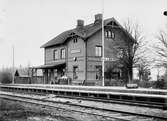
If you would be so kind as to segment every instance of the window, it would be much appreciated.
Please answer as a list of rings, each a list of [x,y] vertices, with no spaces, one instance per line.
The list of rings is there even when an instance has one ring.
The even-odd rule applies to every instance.
[[[105,31],[105,37],[109,36],[108,35],[108,31]]]
[[[96,56],[102,56],[102,47],[100,46],[96,46],[96,51],[95,49],[96,54],[95,52]]]
[[[110,38],[114,39],[115,37],[115,33],[114,32],[110,30],[106,30],[105,32],[105,36],[106,38]]]
[[[59,59],[59,57],[58,50],[54,50],[53,53],[53,58],[54,60]]]
[[[64,59],[65,57],[65,48],[61,49],[61,59]]]
[[[75,38],[77,37],[73,38],[73,42],[76,43],[77,43],[77,38]]]
[[[111,38],[111,31],[108,31],[108,36],[106,37]]]
[[[78,66],[73,66],[73,78],[74,80],[78,78],[77,74],[78,68]]]
[[[101,80],[102,76],[102,66],[98,65],[97,67],[96,65],[96,80]]]
[[[111,38],[114,39],[115,37],[115,33],[113,32],[111,32]]]

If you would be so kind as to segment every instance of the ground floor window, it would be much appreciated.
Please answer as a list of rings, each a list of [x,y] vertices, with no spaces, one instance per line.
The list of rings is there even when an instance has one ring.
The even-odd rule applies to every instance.
[[[57,80],[57,75],[58,77],[57,73],[57,69],[54,69],[54,79]]]
[[[122,73],[123,73],[121,68],[115,68],[109,67],[105,72],[105,78],[108,79],[122,79]]]
[[[73,78],[74,80],[78,79],[77,70],[78,72],[78,66],[73,66]]]
[[[96,71],[96,80],[100,80],[102,77],[102,67],[103,66],[99,65],[95,67]]]

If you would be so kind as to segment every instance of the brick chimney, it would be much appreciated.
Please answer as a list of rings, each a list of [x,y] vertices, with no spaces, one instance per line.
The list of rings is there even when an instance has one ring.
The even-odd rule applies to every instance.
[[[100,23],[102,20],[102,14],[97,14],[95,15],[95,19],[94,23]]]
[[[84,20],[79,19],[78,21],[77,19],[77,28],[82,28],[84,25]]]

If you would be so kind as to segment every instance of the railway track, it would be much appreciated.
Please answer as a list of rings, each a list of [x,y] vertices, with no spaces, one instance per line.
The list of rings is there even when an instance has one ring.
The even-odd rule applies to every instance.
[[[1,93],[0,98],[16,101],[17,101],[34,104],[38,105],[42,105],[54,108],[62,109],[68,111],[68,110],[71,111],[82,113],[87,113],[85,114],[100,116],[108,118],[113,119],[120,121],[146,121],[151,120],[166,121],[167,119],[167,117],[150,115],[146,114],[143,114],[121,111],[111,109],[96,107],[88,105],[83,105],[79,103],[72,103],[69,101],[62,102],[60,101],[50,100],[46,97],[48,96],[31,95],[17,94]],[[52,95],[52,96],[57,98],[56,96]]]
[[[116,99],[109,99],[111,100],[104,99],[100,98],[102,99],[97,99],[93,97],[80,97],[66,96],[58,95],[58,97],[68,98],[81,100],[85,100],[94,101],[107,103],[111,104],[109,103],[121,104],[133,106],[139,106],[153,108],[164,109],[164,106],[159,103],[152,103],[150,102],[151,103],[146,103],[143,101],[139,101],[141,102],[137,101],[124,100]]]

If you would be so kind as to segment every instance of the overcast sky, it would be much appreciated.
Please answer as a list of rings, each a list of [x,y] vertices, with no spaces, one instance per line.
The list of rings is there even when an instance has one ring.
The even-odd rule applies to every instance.
[[[0,67],[8,67],[12,66],[12,44],[15,48],[15,66],[23,65],[22,66],[32,65],[41,65],[44,63],[43,50],[39,48],[43,44],[59,34],[64,31],[76,27],[76,19],[83,19],[86,25],[94,21],[94,15],[102,12],[102,0],[0,0]],[[167,24],[167,16],[163,16],[163,11],[167,9],[167,0],[104,0],[104,18],[108,18],[115,17],[122,25],[128,18],[132,21],[140,24],[143,32],[146,36],[147,41],[151,42],[151,44],[155,43],[155,36],[158,32],[160,30],[165,28]]]

